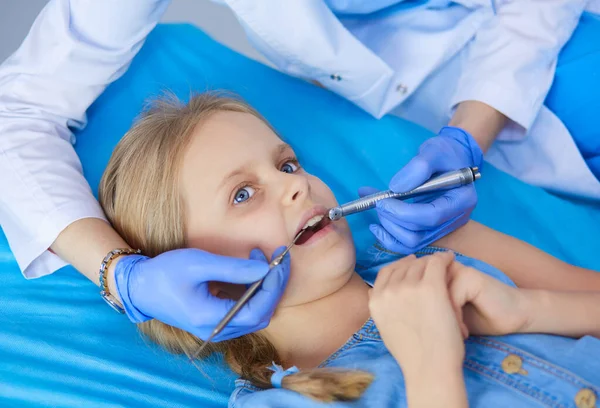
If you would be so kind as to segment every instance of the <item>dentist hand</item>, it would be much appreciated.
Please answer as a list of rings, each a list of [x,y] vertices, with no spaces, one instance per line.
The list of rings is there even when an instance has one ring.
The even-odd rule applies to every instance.
[[[267,274],[269,269],[267,260],[260,250],[255,249],[251,252],[249,260],[216,255],[197,249],[179,249],[166,252],[153,258],[140,255],[131,255],[120,258],[115,268],[115,279],[117,288],[128,317],[134,323],[144,322],[153,318],[191,333],[204,340],[208,338],[214,328],[236,302],[230,299],[220,299],[211,295],[208,285],[210,281],[216,281],[240,284],[254,283],[267,275],[259,290],[213,341],[220,341],[238,337],[261,329],[267,326],[286,286],[290,270],[290,254],[285,256],[283,262]],[[281,247],[274,252],[273,258],[280,254],[285,247]]]
[[[392,251],[407,254],[417,251],[465,224],[477,202],[477,196],[473,183],[465,186],[446,191],[440,196],[426,203],[427,197],[418,199],[415,203],[406,203],[399,200],[382,200],[377,203],[377,211],[381,225],[374,224],[369,227],[371,231],[384,247]],[[418,155],[414,158],[392,178],[389,188],[395,192],[406,192],[420,185],[437,173],[455,170],[466,167],[481,167],[483,154],[477,143],[469,133],[457,127],[443,127],[437,136],[429,139],[421,145]],[[369,187],[363,187],[358,190],[361,197],[378,191]]]

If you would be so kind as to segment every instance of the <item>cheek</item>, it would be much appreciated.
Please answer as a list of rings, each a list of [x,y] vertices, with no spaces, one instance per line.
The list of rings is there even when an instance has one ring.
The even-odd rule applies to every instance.
[[[277,213],[268,209],[262,209],[258,211],[254,211],[243,216],[228,216],[227,219],[211,220],[210,225],[206,221],[202,227],[188,233],[188,246],[204,250],[216,254],[240,258],[248,258],[251,250],[258,247],[265,255],[269,259],[276,248],[280,245],[286,245],[288,239],[282,220],[277,217]]]
[[[316,203],[324,205],[330,207],[336,206],[338,204],[336,199],[333,193],[329,187],[325,183],[315,176],[309,175],[309,181],[311,188],[311,194],[313,198]]]

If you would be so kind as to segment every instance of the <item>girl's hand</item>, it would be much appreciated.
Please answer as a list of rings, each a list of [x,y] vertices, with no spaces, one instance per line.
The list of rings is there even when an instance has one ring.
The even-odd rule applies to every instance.
[[[463,322],[470,334],[485,335],[501,335],[520,332],[526,329],[529,323],[527,300],[526,296],[529,292],[509,286],[473,268],[465,266],[455,261],[450,265],[449,272],[450,279],[449,290],[452,302],[459,320]]]
[[[380,270],[373,288],[369,292],[369,306],[371,314],[380,332],[385,345],[401,366],[406,376],[421,376],[433,371],[440,373],[449,371],[461,373],[464,356],[464,344],[460,326],[450,299],[448,288],[449,279],[448,270],[454,258],[453,252],[445,252],[423,257],[418,259],[412,254]]]

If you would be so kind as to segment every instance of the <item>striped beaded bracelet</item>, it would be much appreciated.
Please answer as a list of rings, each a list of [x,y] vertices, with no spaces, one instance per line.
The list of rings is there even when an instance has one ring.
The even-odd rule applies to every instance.
[[[115,297],[110,292],[108,286],[108,281],[105,277],[105,273],[108,269],[113,260],[122,255],[141,254],[141,250],[136,250],[128,248],[118,248],[111,251],[105,256],[101,264],[99,272],[100,292],[101,297],[105,300],[112,309],[124,315],[125,311],[118,303]]]

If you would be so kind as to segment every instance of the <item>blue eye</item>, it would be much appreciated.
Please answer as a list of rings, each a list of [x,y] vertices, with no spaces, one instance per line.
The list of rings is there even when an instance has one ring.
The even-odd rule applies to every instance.
[[[287,161],[286,164],[285,162],[281,168],[281,171],[287,173],[293,173],[298,170],[299,167],[296,162],[292,161]]]
[[[244,202],[251,198],[254,194],[255,193],[255,189],[249,186],[245,186],[247,187],[240,188],[235,194],[234,199],[234,204],[239,204]]]

